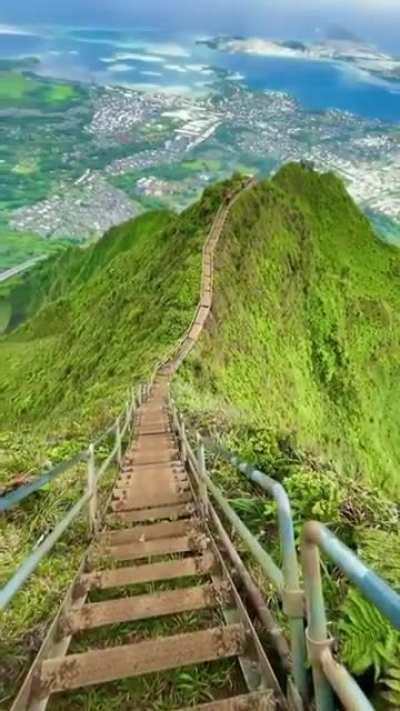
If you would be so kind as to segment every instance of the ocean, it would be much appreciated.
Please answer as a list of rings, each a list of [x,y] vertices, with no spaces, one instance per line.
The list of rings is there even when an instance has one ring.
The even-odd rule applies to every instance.
[[[293,96],[306,108],[311,110],[340,109],[368,118],[393,123],[400,123],[400,83],[375,77],[348,64],[286,57],[266,57],[217,51],[196,43],[199,37],[194,34],[164,32],[151,27],[128,30],[78,29],[71,27],[49,27],[37,31],[37,35],[0,34],[0,58],[19,58],[25,56],[34,56],[40,61],[35,70],[44,76],[87,82],[127,85],[146,89],[204,93],[210,90],[216,78],[222,74],[230,81],[237,81],[254,90],[270,90],[286,92]]]

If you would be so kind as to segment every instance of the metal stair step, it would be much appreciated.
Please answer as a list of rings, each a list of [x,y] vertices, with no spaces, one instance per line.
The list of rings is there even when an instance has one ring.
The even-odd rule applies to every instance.
[[[235,624],[229,626],[213,628],[203,631],[189,633],[105,649],[70,655],[66,657],[43,662],[37,688],[41,696],[61,691],[110,682],[116,680],[198,664],[236,656],[243,653],[247,641],[244,626]]]
[[[277,707],[276,701],[272,692],[262,692],[258,693],[251,693],[213,702],[203,704],[193,707],[193,706],[180,709],[180,711],[274,711]]]
[[[148,557],[187,552],[194,548],[189,536],[183,536],[181,537],[158,539],[130,544],[103,547],[99,547],[96,552],[99,557],[109,557],[115,560],[134,560]]]
[[[111,514],[108,518],[108,523],[134,523],[150,521],[165,520],[176,520],[180,518],[189,517],[194,512],[194,505],[189,503],[190,504],[185,504],[169,505],[161,507],[150,507],[140,510],[133,510]]]
[[[185,492],[180,493],[172,491],[170,492],[165,492],[161,491],[152,496],[139,501],[139,497],[130,499],[116,500],[112,502],[111,507],[113,511],[120,512],[134,511],[136,510],[176,505],[190,502],[193,498],[191,492]]]
[[[108,546],[133,543],[159,539],[183,536],[192,528],[198,525],[198,520],[191,519],[187,520],[183,519],[178,521],[167,521],[151,524],[135,526],[135,527],[113,531],[107,531],[101,534],[98,539],[100,543]]]
[[[65,636],[86,630],[108,625],[137,621],[157,617],[179,614],[184,612],[217,607],[217,595],[211,583],[206,585],[165,591],[155,593],[122,598],[100,602],[84,604],[79,610],[69,612],[60,623],[60,629]]]
[[[215,569],[216,563],[214,556],[210,553],[206,553],[202,556],[190,557],[179,560],[164,561],[153,563],[89,573],[82,576],[80,581],[85,589],[97,588],[98,589],[107,589],[135,584],[161,581],[206,574],[211,572]]]

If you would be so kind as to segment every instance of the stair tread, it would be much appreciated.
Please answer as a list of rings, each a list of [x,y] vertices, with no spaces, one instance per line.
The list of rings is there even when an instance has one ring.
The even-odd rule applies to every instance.
[[[178,579],[176,578],[208,574],[213,570],[216,562],[214,556],[210,553],[206,553],[202,556],[189,557],[179,560],[164,561],[153,563],[148,563],[134,566],[89,573],[82,576],[81,581],[82,585],[88,589],[92,588],[105,589],[141,583],[155,582],[165,580]]]
[[[97,549],[97,553],[102,557],[110,557],[115,560],[134,560],[152,556],[165,555],[175,553],[185,552],[195,549],[191,541],[189,536],[180,536],[173,538],[165,538],[112,546],[102,546]]]
[[[117,531],[107,531],[101,534],[99,538],[99,542],[107,546],[113,545],[126,544],[166,538],[178,537],[187,534],[188,530],[195,527],[199,521],[191,519],[187,520],[184,519],[179,521],[167,521],[150,524],[144,524],[130,528],[115,530]]]
[[[170,590],[141,595],[136,595],[101,602],[87,603],[78,610],[69,612],[63,619],[61,623],[61,628],[65,636],[86,630],[108,625],[137,621],[158,617],[179,614],[190,611],[212,608],[217,606],[217,598],[212,583],[193,587]]]
[[[151,496],[139,497],[119,500],[115,500],[111,505],[112,510],[119,512],[135,511],[143,509],[154,508],[165,506],[173,506],[192,501],[193,497],[191,493],[185,491],[181,493],[175,492],[174,491],[168,492],[161,491]]]
[[[94,650],[79,654],[74,654],[61,658],[44,661],[41,668],[39,683],[39,690],[42,695],[93,685],[155,672],[159,672],[190,665],[203,663],[236,656],[243,653],[246,641],[245,628],[241,625],[236,624],[223,627],[218,627],[196,632],[188,633],[104,649]]]
[[[109,516],[109,521],[118,521],[126,523],[130,523],[161,520],[174,520],[190,516],[194,510],[194,504],[181,504],[169,505],[154,507],[149,507],[139,510],[134,510],[118,512],[114,513]]]

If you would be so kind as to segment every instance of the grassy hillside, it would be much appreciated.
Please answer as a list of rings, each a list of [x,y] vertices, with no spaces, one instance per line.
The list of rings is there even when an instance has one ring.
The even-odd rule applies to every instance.
[[[400,456],[400,412],[398,405],[400,394],[400,252],[379,242],[337,178],[332,175],[319,175],[292,165],[282,170],[272,182],[261,183],[237,202],[218,251],[215,301],[212,324],[179,381],[194,407],[219,413],[222,427],[229,427],[235,422],[262,425],[271,444],[281,443],[327,461],[333,460],[339,469],[393,492],[398,489]]]
[[[370,227],[334,175],[319,175],[297,165],[288,165],[271,181],[265,181],[241,195],[232,212],[217,250],[213,314],[204,336],[173,382],[176,396],[192,425],[216,433],[231,447],[283,482],[292,500],[297,534],[304,520],[313,517],[328,522],[341,537],[395,585],[400,587],[399,482],[400,380],[400,252],[376,239]],[[202,246],[227,185],[220,184],[206,191],[202,200],[179,216],[168,212],[152,212],[110,231],[99,243],[87,249],[72,249],[40,265],[21,279],[9,295],[12,328],[0,343],[0,484],[68,455],[109,422],[122,405],[126,388],[146,376],[176,342],[192,318],[199,291]],[[80,527],[60,546],[23,591],[0,624],[5,685],[0,698],[7,696],[43,632],[43,625],[67,583],[84,539]],[[394,705],[400,702],[395,688],[400,670],[400,636],[389,633],[386,624],[332,571],[336,580],[326,591],[334,619],[341,608],[341,653],[354,673],[377,677]],[[72,477],[2,519],[0,535],[6,543],[0,551],[0,575],[6,579],[17,562],[75,496],[78,484]],[[250,527],[271,547],[275,532],[273,506],[217,461],[212,476],[221,484]]]
[[[0,339],[0,489],[69,455],[85,446],[93,434],[102,431],[120,411],[128,388],[148,376],[160,358],[164,357],[175,344],[191,321],[200,290],[202,247],[226,189],[223,183],[206,191],[201,201],[180,215],[166,212],[152,212],[112,230],[97,244],[85,250],[71,249],[60,256],[40,265],[27,274],[10,293],[13,322],[21,325]],[[2,702],[11,698],[33,652],[40,644],[48,620],[73,574],[85,545],[86,525],[81,520],[59,543],[0,619],[0,698]],[[50,531],[84,486],[84,468],[80,467],[0,518],[0,583],[4,583],[43,533]]]
[[[367,222],[333,174],[319,175],[296,165],[288,165],[271,181],[261,182],[237,201],[217,251],[213,317],[196,350],[178,374],[174,386],[177,400],[194,426],[216,433],[226,444],[284,483],[293,505],[297,533],[306,519],[316,518],[330,524],[346,542],[400,589],[400,494],[400,377],[400,251],[377,240]],[[400,705],[398,682],[400,671],[400,635],[389,631],[388,624],[332,571],[336,583],[326,589],[332,617],[342,608],[341,634],[343,658],[355,674],[367,673],[367,679],[391,677],[383,686],[383,708],[388,708],[388,696],[397,709]],[[213,476],[221,483],[246,521],[270,548],[274,533],[274,507],[257,497],[238,475],[217,463]]]

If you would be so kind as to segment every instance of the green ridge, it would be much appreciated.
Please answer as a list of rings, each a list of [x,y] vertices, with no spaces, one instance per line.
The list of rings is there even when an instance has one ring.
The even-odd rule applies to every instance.
[[[297,535],[305,521],[313,518],[325,522],[373,568],[395,586],[400,587],[399,483],[400,447],[399,372],[400,340],[400,252],[376,239],[370,225],[333,174],[320,175],[294,164],[284,167],[272,181],[262,182],[240,197],[231,214],[216,256],[215,295],[212,320],[193,354],[179,372],[174,385],[176,400],[194,426],[221,437],[225,444],[283,483],[292,503]],[[324,590],[333,620],[341,607],[340,634],[342,658],[354,674],[365,674],[378,709],[400,707],[400,634],[390,629],[390,625],[328,565],[333,580]],[[270,550],[276,534],[274,505],[259,498],[241,477],[217,462],[213,476],[231,497],[234,507]]]
[[[283,168],[272,181],[264,181],[242,194],[234,207],[217,250],[213,315],[205,334],[174,382],[175,396],[193,426],[219,434],[225,443],[283,482],[292,500],[297,534],[304,520],[313,517],[331,524],[341,537],[393,584],[400,586],[398,464],[399,438],[400,254],[395,248],[380,242],[335,175],[320,175],[295,164]],[[97,244],[85,249],[71,248],[41,264],[8,289],[10,326],[0,342],[0,479],[5,484],[18,474],[39,470],[46,460],[56,461],[69,455],[105,426],[120,409],[127,388],[148,375],[158,360],[174,345],[191,320],[198,297],[203,243],[229,182],[206,190],[201,201],[179,215],[168,212],[150,212],[109,232]],[[333,570],[334,581],[325,591],[334,621],[341,607],[341,654],[354,673],[375,673],[384,704],[399,705],[400,635],[384,636],[386,628]],[[54,609],[78,553],[83,533],[76,531],[27,585],[23,595],[12,605],[0,629],[5,659],[20,658],[18,674],[27,662],[30,650],[23,633],[39,629]],[[39,496],[4,519],[0,531],[14,555],[0,554],[0,569],[4,579],[44,529],[76,495],[77,485],[73,478]],[[246,521],[270,547],[275,535],[274,508],[228,469],[215,462],[213,475]],[[365,645],[361,656],[356,638],[357,624],[375,627],[377,644]],[[7,696],[15,680],[7,662],[7,682],[0,696]],[[383,565],[379,555],[383,535],[390,543]],[[51,594],[42,580],[52,578]]]

